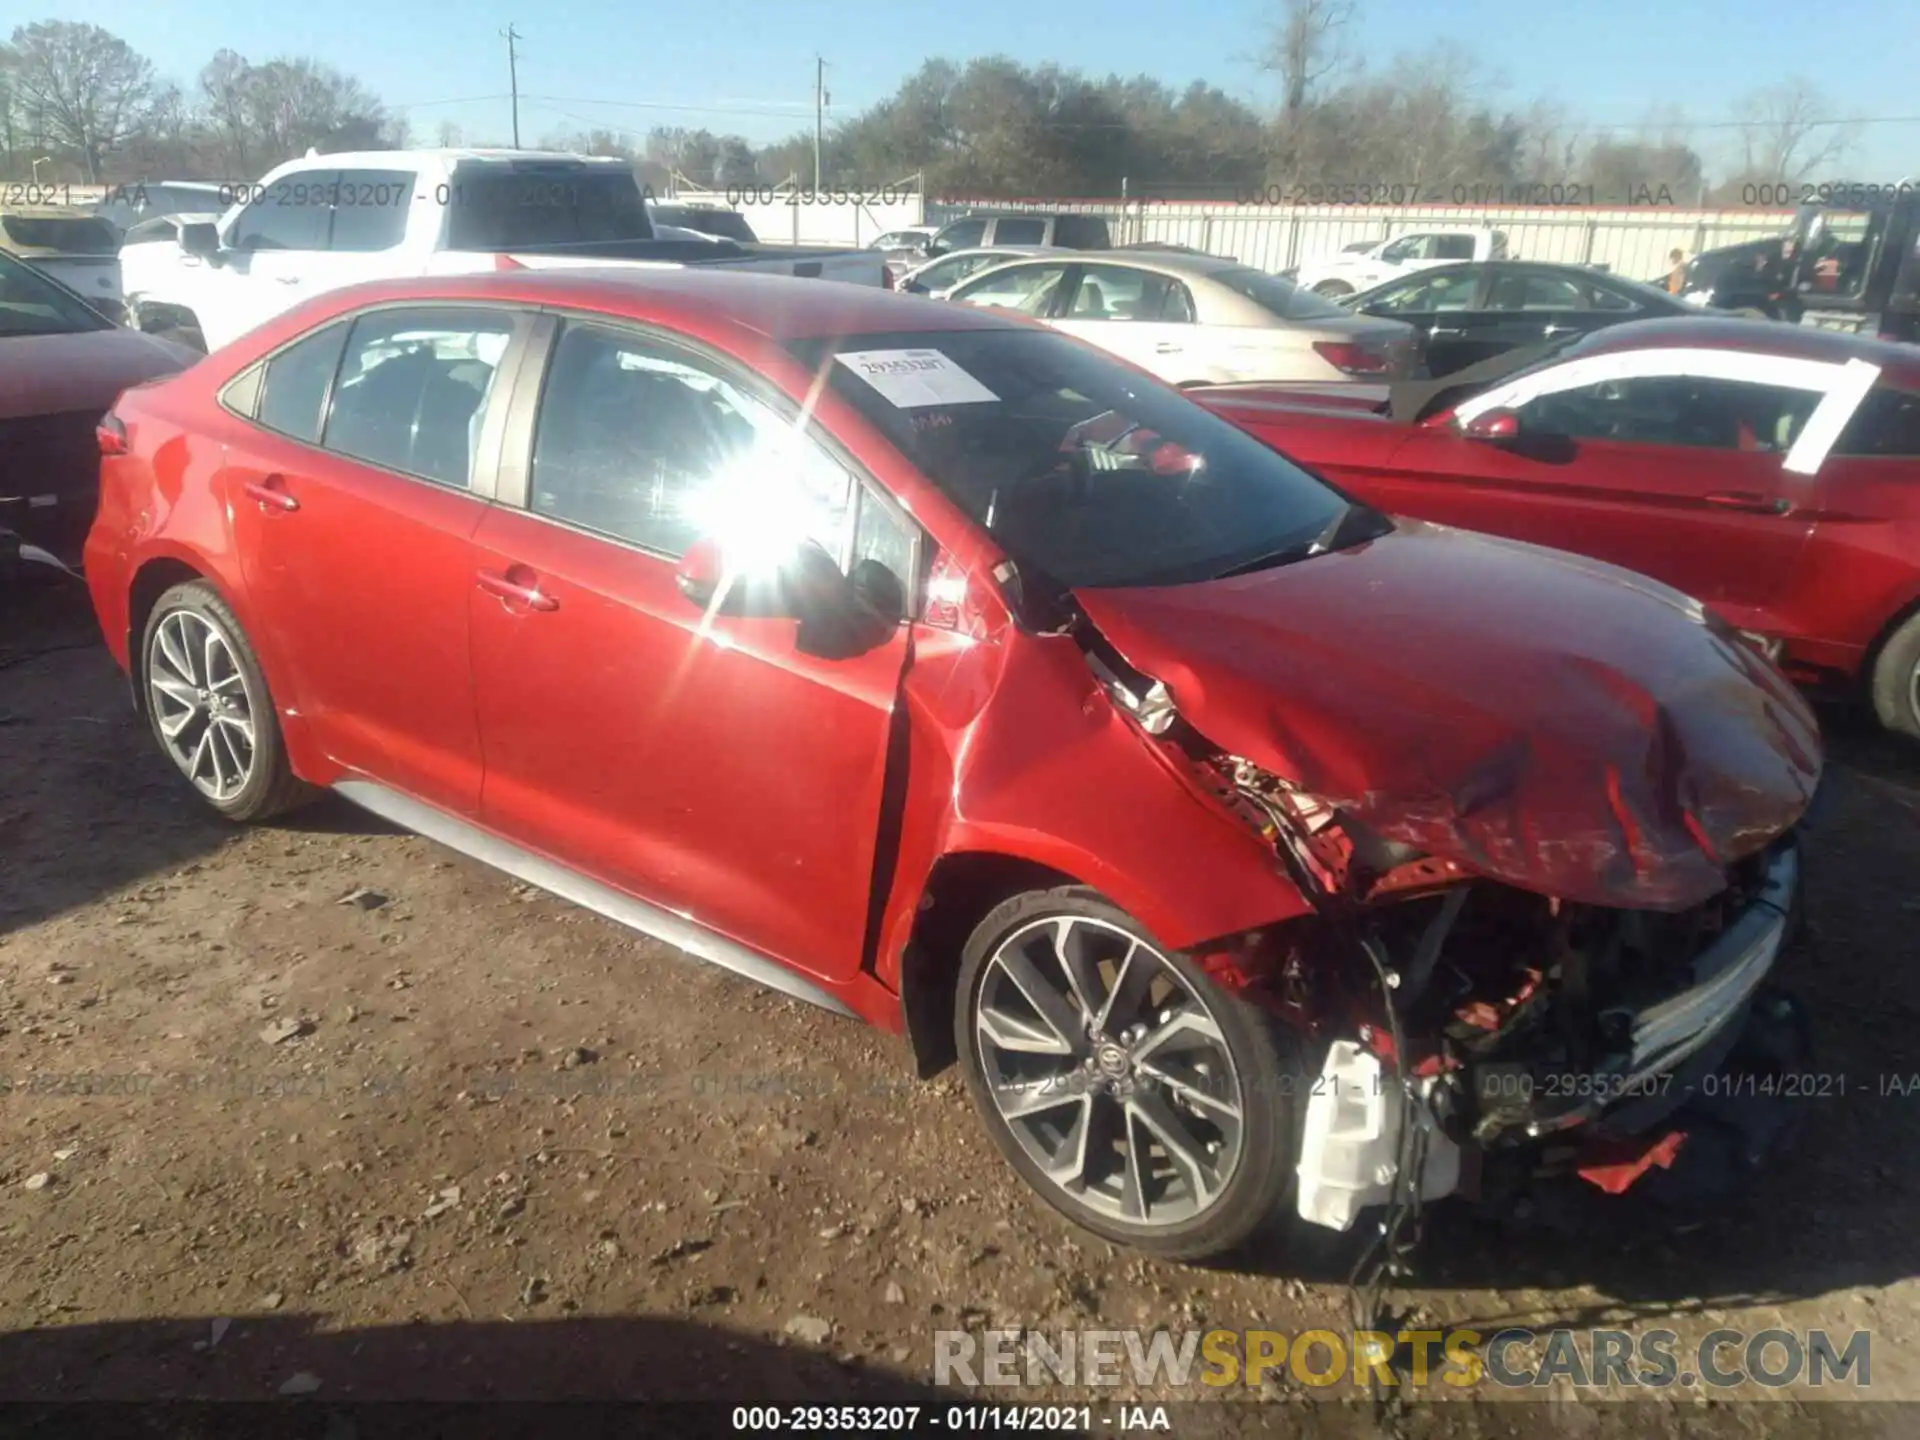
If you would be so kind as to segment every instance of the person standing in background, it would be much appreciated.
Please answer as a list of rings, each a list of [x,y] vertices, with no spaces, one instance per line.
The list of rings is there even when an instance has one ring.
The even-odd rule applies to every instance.
[[[1670,269],[1667,279],[1667,288],[1671,294],[1680,294],[1685,284],[1686,259],[1684,250],[1676,248],[1669,255]]]

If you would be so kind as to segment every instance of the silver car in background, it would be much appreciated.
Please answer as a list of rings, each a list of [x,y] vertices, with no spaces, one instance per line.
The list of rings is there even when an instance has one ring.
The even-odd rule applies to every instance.
[[[1175,384],[1228,383],[1252,381],[1375,382],[1400,378],[1410,371],[1415,358],[1414,330],[1403,322],[1352,314],[1333,302],[1238,261],[1172,252],[1063,251],[995,266],[964,281],[947,296],[954,302],[1016,310],[1107,350]]]

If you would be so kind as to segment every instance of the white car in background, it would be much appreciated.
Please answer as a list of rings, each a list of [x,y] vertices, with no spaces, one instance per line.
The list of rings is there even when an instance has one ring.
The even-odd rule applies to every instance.
[[[1267,380],[1326,382],[1394,380],[1406,374],[1414,358],[1414,330],[1404,323],[1354,314],[1283,279],[1235,261],[1176,253],[1065,252],[999,265],[962,283],[948,297],[954,302],[1016,310],[1109,351],[1175,384],[1215,384]]]
[[[1041,246],[992,246],[950,252],[906,271],[895,282],[894,289],[942,300],[956,287],[968,278],[993,266],[1017,259],[1056,253],[1052,248]]]
[[[1506,233],[1491,228],[1429,228],[1373,242],[1354,242],[1335,254],[1309,260],[1282,275],[1301,287],[1329,297],[1351,295],[1431,266],[1463,262],[1486,262],[1508,258]]]

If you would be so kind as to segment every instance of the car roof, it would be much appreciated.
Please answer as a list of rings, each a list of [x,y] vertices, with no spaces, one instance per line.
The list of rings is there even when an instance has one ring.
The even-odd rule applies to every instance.
[[[749,272],[705,269],[696,265],[681,269],[629,269],[588,267],[548,270],[530,268],[463,275],[375,281],[329,293],[332,314],[374,303],[486,300],[586,309],[627,318],[656,321],[702,335],[734,327],[777,342],[849,334],[1031,328],[1024,319],[902,294],[877,286]]]
[[[1186,278],[1205,278],[1229,271],[1243,271],[1253,268],[1240,261],[1217,256],[1179,252],[1105,249],[1088,251],[1069,248],[1057,248],[1039,252],[1036,258],[1053,258],[1063,255],[1075,256],[1074,263],[1131,269]]]
[[[1904,388],[1920,385],[1920,348],[1847,333],[1740,316],[1717,317],[1701,315],[1632,321],[1597,331],[1579,346],[1581,356],[1652,347],[1676,347],[1760,351],[1773,355],[1836,363],[1858,358],[1878,366]]]

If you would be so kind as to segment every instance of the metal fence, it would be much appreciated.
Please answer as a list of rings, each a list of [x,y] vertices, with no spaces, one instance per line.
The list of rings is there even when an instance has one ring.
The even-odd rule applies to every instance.
[[[1008,202],[949,201],[927,207],[927,223],[941,223],[974,210],[1040,210],[1097,214],[1107,218],[1115,245],[1145,242],[1173,243],[1232,258],[1271,273],[1335,253],[1349,243],[1387,237],[1422,228],[1489,227],[1507,234],[1509,258],[1604,266],[1631,279],[1652,279],[1665,275],[1673,249],[1688,254],[1779,234],[1791,222],[1791,210],[1684,210],[1652,207],[1318,206],[1243,205],[1230,202],[1035,200]]]

